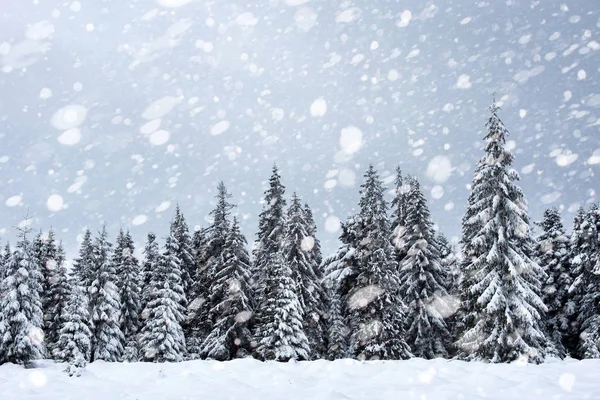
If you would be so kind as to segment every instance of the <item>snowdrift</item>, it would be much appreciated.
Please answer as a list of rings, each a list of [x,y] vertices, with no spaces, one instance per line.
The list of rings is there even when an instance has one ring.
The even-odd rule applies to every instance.
[[[43,399],[48,400],[140,400],[209,399],[214,400],[237,399],[284,400],[341,399],[421,400],[444,399],[600,399],[600,360],[572,360],[549,362],[542,365],[469,363],[458,361],[413,359],[406,361],[378,361],[362,362],[350,360],[281,363],[273,362],[262,363],[251,358],[226,362],[196,361],[168,364],[95,362],[88,366],[81,377],[70,377],[63,372],[65,365],[42,362],[39,368],[28,369],[15,365],[0,365],[0,399],[7,400]]]

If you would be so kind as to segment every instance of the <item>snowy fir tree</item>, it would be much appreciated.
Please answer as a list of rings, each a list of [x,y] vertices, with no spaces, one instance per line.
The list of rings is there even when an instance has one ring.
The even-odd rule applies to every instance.
[[[44,310],[45,326],[45,335],[46,347],[49,355],[54,359],[57,351],[60,331],[63,321],[62,319],[65,314],[65,310],[67,305],[67,297],[70,291],[64,251],[62,244],[57,247],[53,259],[49,259],[48,264],[52,264],[49,285],[45,296],[46,300],[46,309]]]
[[[269,262],[266,266],[265,274],[264,303],[257,311],[258,315],[255,335],[257,347],[255,352],[257,357],[263,360],[273,360],[286,362],[292,360],[307,360],[309,356],[309,346],[307,337],[303,332],[300,300],[296,292],[296,284],[293,278],[291,269],[284,261],[282,255],[278,253],[271,257]]]
[[[142,292],[140,310],[145,310],[150,294],[149,292],[151,287],[150,285],[153,271],[156,269],[160,258],[159,246],[154,233],[150,232],[147,236],[147,240],[143,252],[144,259],[142,265]],[[142,319],[144,318],[142,314]]]
[[[499,108],[493,103],[487,127],[485,154],[478,164],[469,197],[467,210],[463,220],[463,230],[462,241],[464,257],[462,268],[465,274],[462,287],[462,304],[466,331],[458,342],[463,357],[468,359],[487,360],[494,362],[508,362],[523,358],[538,364],[543,360],[547,344],[544,322],[545,306],[541,298],[541,285],[546,276],[543,269],[532,260],[530,229],[527,203],[522,192],[515,182],[519,178],[517,172],[510,168],[514,158],[506,144],[507,130],[497,115]]]
[[[62,324],[59,333],[56,355],[56,359],[69,364],[66,370],[70,375],[80,375],[80,369],[85,367],[91,356],[91,335],[88,308],[88,298],[87,291],[81,285],[79,278],[75,277],[69,281],[69,291],[66,295],[66,306],[61,316]]]
[[[20,230],[17,245],[5,262],[5,277],[0,286],[0,308],[2,316],[0,323],[0,363],[7,362],[28,365],[33,361],[40,358],[44,355],[43,314],[40,296],[42,284],[42,277],[32,243],[27,236],[29,232],[26,228]]]
[[[122,307],[117,284],[119,280],[115,266],[110,257],[111,245],[108,241],[106,229],[104,225],[93,244],[94,271],[97,271],[90,292],[90,306],[93,330],[92,349],[92,360],[103,360],[109,362],[120,361],[123,354],[124,337],[120,327],[121,311]]]
[[[384,198],[384,188],[376,170],[370,165],[365,174],[365,181],[361,186],[361,196],[354,235],[355,261],[351,275],[351,280],[344,283],[350,287],[345,299],[348,309],[348,322],[350,331],[349,346],[349,354],[359,359],[403,359],[411,357],[410,349],[405,341],[403,303],[398,291],[398,268],[395,258],[393,246],[390,242],[390,233],[387,215],[387,204]]]
[[[340,295],[340,291],[338,287],[329,287],[326,292],[327,294],[327,305],[328,313],[326,321],[327,321],[327,349],[326,358],[331,361],[344,358],[346,357],[347,345],[348,331],[344,316]]]
[[[314,359],[322,358],[326,352],[325,329],[323,322],[324,309],[323,292],[314,254],[312,252],[315,240],[310,233],[312,229],[305,219],[306,214],[297,195],[294,193],[287,213],[285,234],[282,239],[282,251],[283,261],[291,270],[300,304],[303,330],[308,339],[310,351],[309,358]]]
[[[566,347],[571,347],[573,344],[567,344],[572,318],[574,314],[574,306],[569,298],[569,289],[572,284],[569,261],[569,240],[565,233],[560,214],[557,208],[550,208],[545,210],[542,221],[537,224],[543,232],[538,236],[535,251],[537,263],[544,268],[547,278],[542,288],[543,301],[547,308],[546,322],[548,333],[548,339],[552,341],[558,357],[563,358],[568,354]]]
[[[428,206],[418,183],[415,179],[406,198],[406,210],[405,225],[406,231],[404,235],[406,254],[400,265],[400,291],[401,297],[407,306],[406,317],[406,340],[415,356],[429,359],[449,356],[448,348],[452,339],[444,318],[451,314],[448,294],[446,289],[449,274],[443,270],[440,259],[439,248],[435,235]]]
[[[249,355],[251,351],[250,345],[252,339],[249,325],[252,314],[251,295],[249,283],[250,271],[250,263],[246,239],[240,232],[238,222],[235,218],[226,239],[210,290],[209,303],[213,305],[208,314],[208,318],[212,323],[212,328],[202,346],[201,354],[202,358],[209,358],[224,361]]]
[[[86,291],[90,288],[95,277],[96,271],[94,271],[94,260],[92,234],[90,229],[86,229],[80,247],[78,256],[74,261],[72,271],[73,275],[77,277]]]
[[[164,251],[160,258],[158,263],[151,273],[150,285],[148,289],[149,296],[146,308],[143,312],[144,318],[140,338],[140,359],[153,362],[177,362],[182,361],[186,353],[184,333],[181,324],[185,317],[185,310],[183,306],[185,297],[182,280],[182,264],[179,254],[176,226],[172,223],[170,233],[166,239]]]
[[[175,227],[175,237],[177,241],[178,252],[178,256],[181,261],[182,283],[185,294],[186,295],[184,301],[189,297],[193,282],[193,277],[195,274],[195,265],[192,248],[192,240],[190,235],[188,226],[182,213],[178,205],[177,205],[173,223]],[[187,303],[183,305],[187,308]]]
[[[269,186],[264,195],[264,204],[263,209],[259,215],[259,227],[256,241],[254,245],[253,254],[252,276],[251,278],[256,300],[260,305],[268,300],[263,295],[267,277],[266,272],[271,262],[271,258],[280,251],[285,224],[285,210],[286,202],[284,198],[285,188],[282,184],[278,168],[275,164],[272,170],[272,174],[269,181]]]
[[[575,306],[577,317],[578,339],[575,351],[575,355],[580,358],[600,358],[600,243],[600,214],[597,204],[593,204],[587,211],[580,210],[576,218],[575,225],[571,240],[571,262],[575,279],[570,289]]]
[[[406,219],[407,197],[410,190],[412,181],[411,178],[406,179],[402,174],[401,168],[397,167],[396,172],[394,197],[391,202],[392,216],[390,225],[391,235],[390,239],[396,255],[396,262],[399,264],[404,258],[407,252],[405,240],[406,228]]]
[[[115,248],[115,253],[113,259],[119,280],[118,286],[121,304],[120,323],[121,330],[125,339],[125,349],[124,358],[128,361],[135,361],[137,358],[137,335],[140,323],[141,305],[141,286],[142,278],[140,268],[138,261],[134,255],[135,251],[135,247],[130,232],[128,231],[124,233],[122,232]]]
[[[315,272],[319,278],[323,278],[323,270],[322,272],[321,267],[323,260],[321,246],[320,242],[317,236],[317,226],[314,219],[313,213],[309,205],[305,203],[303,208],[304,214],[304,219],[306,222],[307,227],[307,231],[312,240],[306,243],[311,245],[310,253],[309,255],[311,264],[314,265]]]

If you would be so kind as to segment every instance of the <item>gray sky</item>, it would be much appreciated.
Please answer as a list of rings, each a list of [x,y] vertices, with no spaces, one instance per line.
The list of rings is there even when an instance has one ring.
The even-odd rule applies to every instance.
[[[72,256],[85,226],[97,230],[105,220],[113,239],[120,227],[130,227],[139,247],[150,229],[163,237],[178,201],[191,227],[206,224],[218,180],[224,180],[238,204],[243,230],[251,239],[257,228],[259,204],[274,161],[279,165],[289,194],[294,190],[313,207],[326,254],[337,248],[336,220],[344,220],[356,205],[363,171],[372,162],[391,185],[396,164],[421,180],[436,222],[449,237],[458,235],[474,168],[482,153],[484,128],[492,91],[502,100],[501,117],[511,132],[510,142],[533,219],[539,218],[545,206],[561,206],[568,228],[577,205],[597,200],[600,187],[600,10],[594,1],[502,1],[264,0],[257,2],[166,0],[42,1],[2,0],[0,7],[0,240],[14,240],[15,229],[28,209],[34,229],[54,227]]]

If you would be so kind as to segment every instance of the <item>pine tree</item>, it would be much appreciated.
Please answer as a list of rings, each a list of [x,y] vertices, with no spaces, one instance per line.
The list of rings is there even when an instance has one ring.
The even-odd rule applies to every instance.
[[[177,206],[173,223],[175,227],[175,237],[177,241],[178,256],[181,261],[182,283],[185,295],[183,301],[190,297],[193,284],[193,279],[195,272],[195,265],[192,248],[192,242],[188,226],[178,204]],[[187,308],[187,302],[183,306]]]
[[[189,352],[192,357],[201,350],[213,327],[215,314],[211,312],[220,302],[219,298],[213,298],[210,289],[215,283],[217,271],[222,265],[224,248],[229,234],[230,226],[229,216],[233,205],[228,201],[231,197],[222,181],[217,187],[216,203],[215,207],[210,213],[212,222],[196,239],[202,242],[195,244],[200,247],[196,252],[197,269],[194,285],[192,292],[193,299],[190,303],[188,320],[186,324],[186,338]]]
[[[296,194],[294,192],[286,220],[286,229],[283,237],[282,248],[283,260],[291,270],[301,308],[302,325],[304,333],[308,339],[310,351],[309,359],[320,359],[326,352],[324,327],[321,319],[324,314],[323,291],[318,274],[318,265],[315,265],[315,256],[312,252],[315,240],[311,233],[311,228],[305,218],[306,214]]]
[[[212,329],[204,341],[201,352],[202,358],[210,358],[223,361],[246,356],[250,353],[251,334],[249,328],[250,319],[252,315],[251,296],[249,282],[250,269],[249,256],[246,248],[247,244],[245,237],[240,232],[238,222],[234,219],[222,252],[220,266],[215,272],[214,280],[209,291],[209,303],[215,305],[208,311],[209,320],[214,322]]]
[[[361,195],[356,223],[354,243],[356,261],[349,290],[346,296],[350,334],[349,347],[349,354],[359,359],[404,359],[413,356],[404,338],[404,305],[398,293],[398,269],[394,255],[394,251],[389,239],[390,233],[387,215],[387,204],[383,197],[384,188],[376,170],[370,165],[365,175],[365,181],[361,187]]]
[[[144,260],[142,266],[142,275],[143,279],[142,288],[142,302],[140,306],[140,310],[145,310],[149,299],[150,295],[149,291],[151,287],[151,280],[153,272],[157,267],[160,257],[159,246],[156,240],[156,235],[151,232],[147,235],[147,239],[143,253],[144,255]]]
[[[487,125],[485,156],[479,162],[473,182],[466,213],[463,219],[463,232],[462,241],[464,257],[462,268],[465,273],[462,294],[463,312],[466,332],[458,341],[464,358],[489,360],[493,362],[508,362],[523,358],[535,363],[541,362],[544,358],[547,341],[543,324],[546,309],[541,298],[541,283],[545,278],[545,272],[532,259],[531,241],[527,203],[522,192],[515,182],[519,178],[517,172],[510,168],[513,158],[505,143],[508,132],[496,113],[500,110],[494,103]]]
[[[398,265],[400,264],[406,255],[407,250],[406,239],[405,240],[406,231],[407,197],[413,183],[412,178],[405,179],[399,166],[396,170],[395,189],[395,195],[391,203],[392,213],[392,218],[390,228],[391,233],[390,240],[394,248],[395,258]]]
[[[92,234],[90,230],[86,228],[80,248],[78,258],[74,260],[73,270],[73,275],[77,277],[86,292],[89,292],[97,271],[94,270],[94,259],[92,238]]]
[[[448,283],[448,274],[443,269],[440,261],[439,244],[436,240],[428,206],[418,183],[415,179],[407,198],[405,225],[406,229],[405,238],[407,253],[401,264],[400,273],[400,294],[407,307],[406,317],[407,335],[407,341],[412,351],[415,356],[430,359],[440,357],[448,357],[449,353],[450,334],[444,318],[450,314],[451,307],[446,287]]]
[[[571,323],[569,315],[571,313],[568,309],[573,307],[569,303],[569,296],[568,291],[572,283],[570,274],[568,241],[558,208],[551,208],[544,211],[543,219],[538,225],[543,231],[537,239],[536,252],[536,261],[544,270],[547,276],[542,289],[544,303],[548,309],[546,321],[549,341],[551,340],[558,356],[562,359],[568,354],[564,344],[569,332]]]
[[[576,303],[577,315],[577,325],[579,329],[579,335],[575,354],[580,358],[600,358],[600,253],[600,213],[597,205],[593,204],[588,211],[579,213],[571,243],[573,257],[571,261],[576,277],[571,289]]]
[[[186,351],[185,346],[185,340],[181,324],[185,317],[185,310],[182,305],[185,301],[181,298],[185,297],[182,281],[182,264],[179,254],[176,225],[171,224],[170,232],[165,243],[164,251],[157,265],[153,270],[151,276],[148,302],[143,313],[144,317],[140,339],[140,358],[146,361],[157,362],[177,362],[182,361]]]
[[[0,326],[0,363],[5,362],[28,365],[33,361],[43,356],[44,352],[42,325],[43,325],[43,314],[40,296],[42,281],[42,277],[33,248],[32,242],[27,238],[28,229],[20,230],[18,243],[6,262],[5,277],[0,286],[0,307],[3,317]]]
[[[284,261],[280,253],[272,256],[264,271],[266,276],[263,305],[258,311],[259,315],[256,330],[256,340],[257,344],[256,353],[261,360],[273,360],[285,362],[291,360],[307,360],[309,356],[309,344],[302,328],[301,306],[296,291],[295,284],[290,267]]]
[[[68,282],[67,269],[65,263],[65,256],[62,242],[56,249],[56,253],[53,259],[49,259],[48,263],[53,265],[51,267],[52,272],[50,276],[49,286],[46,293],[45,323],[45,335],[46,345],[48,352],[52,358],[56,358],[61,327],[63,322],[62,318],[65,314],[65,310],[67,306],[67,299],[70,289],[70,283]]]
[[[126,342],[125,349],[125,360],[130,361],[137,361],[137,336],[140,324],[141,302],[141,273],[138,261],[134,255],[135,247],[131,235],[128,230],[126,233],[122,233],[120,241],[115,250],[115,256],[113,259],[119,279],[119,289],[121,304],[121,313],[120,326]]]
[[[56,358],[61,361],[69,364],[66,370],[70,375],[80,375],[80,369],[85,367],[91,356],[91,338],[92,334],[89,328],[90,323],[89,318],[87,295],[86,291],[81,285],[80,278],[76,276],[69,282],[70,286],[69,291],[66,296],[66,307],[63,311],[61,319],[62,325],[59,334],[59,338],[57,346]]]
[[[281,177],[278,169],[276,165],[273,165],[272,174],[269,181],[269,188],[265,191],[263,209],[259,215],[259,229],[253,251],[253,259],[251,283],[252,284],[257,302],[261,304],[267,301],[263,294],[265,288],[267,276],[266,272],[275,254],[279,253],[284,232],[285,222],[285,210],[286,202],[284,198],[285,187],[281,184]]]
[[[322,278],[323,272],[321,268],[322,262],[323,262],[322,253],[320,242],[317,236],[317,227],[313,215],[312,211],[308,204],[305,203],[303,208],[304,214],[304,219],[306,222],[307,227],[307,231],[310,236],[313,240],[312,245],[310,252],[311,262],[315,267],[315,272],[319,278]]]
[[[340,292],[338,287],[330,287],[327,291],[328,308],[327,329],[327,342],[328,346],[327,351],[326,358],[331,361],[338,359],[346,358],[347,344],[348,331],[344,317],[340,296]]]
[[[93,245],[94,269],[97,273],[91,287],[91,298],[90,305],[93,328],[92,351],[92,360],[103,360],[109,362],[115,362],[120,360],[123,354],[124,337],[119,324],[122,305],[117,284],[119,280],[115,266],[110,258],[111,244],[108,242],[106,228],[104,225],[102,230],[96,238]]]

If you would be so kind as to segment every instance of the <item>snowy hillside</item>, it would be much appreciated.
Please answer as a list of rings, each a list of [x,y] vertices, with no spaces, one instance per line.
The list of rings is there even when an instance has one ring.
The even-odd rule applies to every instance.
[[[458,361],[413,359],[406,361],[378,361],[362,363],[354,360],[322,361],[293,363],[261,362],[248,359],[227,362],[195,361],[172,364],[153,364],[147,363],[119,364],[91,363],[80,378],[70,378],[61,371],[63,366],[46,362],[38,369],[24,369],[20,366],[10,365],[0,366],[0,399],[84,400],[107,399],[138,400],[189,399],[242,399],[246,400],[297,399],[428,399],[597,399],[600,388],[598,377],[600,360],[565,361],[540,365],[467,363]]]

